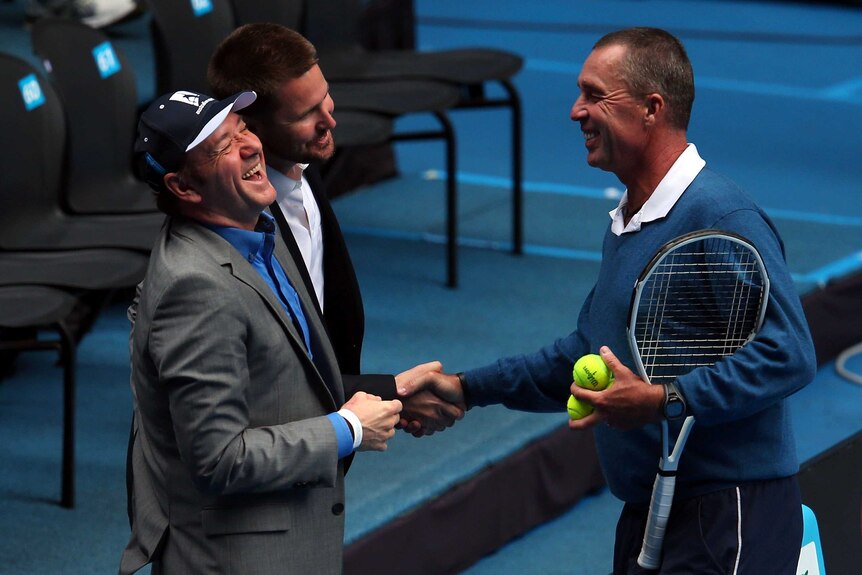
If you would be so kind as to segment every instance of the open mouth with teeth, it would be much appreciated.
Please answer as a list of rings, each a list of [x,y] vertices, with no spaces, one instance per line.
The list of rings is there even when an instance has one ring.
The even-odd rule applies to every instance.
[[[314,139],[314,144],[316,147],[323,148],[327,147],[329,144],[331,136],[331,131],[327,130],[324,134],[320,135],[315,141]]]
[[[242,179],[245,180],[260,181],[263,177],[262,169],[262,165],[259,161],[255,166],[242,175]]]

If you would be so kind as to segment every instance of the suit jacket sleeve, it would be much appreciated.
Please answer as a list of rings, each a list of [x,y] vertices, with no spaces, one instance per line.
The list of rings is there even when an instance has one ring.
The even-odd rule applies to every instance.
[[[386,374],[366,374],[356,375],[342,374],[342,379],[346,397],[349,398],[358,391],[362,391],[379,396],[384,400],[398,399],[395,382],[395,376]]]

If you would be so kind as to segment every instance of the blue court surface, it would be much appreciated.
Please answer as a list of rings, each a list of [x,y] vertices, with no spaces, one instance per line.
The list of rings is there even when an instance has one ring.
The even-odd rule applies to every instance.
[[[508,118],[505,110],[453,112],[457,132],[460,230],[460,288],[444,288],[444,160],[442,146],[432,143],[398,143],[399,177],[339,198],[335,203],[363,289],[367,318],[364,369],[370,372],[396,372],[423,361],[440,358],[448,372],[471,368],[508,354],[531,351],[570,331],[598,269],[602,234],[622,189],[613,175],[587,167],[580,129],[569,120],[579,68],[594,42],[607,31],[634,25],[662,26],[681,37],[694,64],[697,92],[689,137],[712,168],[736,180],[764,206],[784,236],[788,262],[801,294],[862,268],[862,20],[862,8],[794,2],[667,1],[565,1],[417,0],[418,40],[422,49],[485,45],[522,53],[526,65],[515,81],[524,101],[525,256],[507,253],[510,232]],[[125,511],[124,464],[131,401],[128,386],[127,326],[121,301],[107,309],[80,346],[78,408],[78,507],[71,511],[59,509],[60,373],[46,355],[23,354],[15,374],[0,386],[0,574],[114,573],[128,533]],[[348,476],[347,543],[358,539],[565,423],[565,414],[528,414],[494,407],[473,410],[451,430],[420,440],[400,433],[385,454],[359,454]],[[605,490],[581,501],[568,513],[530,533],[465,571],[472,574],[575,573],[608,574],[618,503]],[[821,367],[814,382],[791,398],[800,460],[808,459],[862,428],[862,387],[837,375],[831,362]],[[124,26],[115,40],[141,68],[141,99],[152,95],[152,65],[144,20]],[[26,35],[4,8],[2,50],[26,52]],[[431,117],[399,119],[398,129],[435,125]]]

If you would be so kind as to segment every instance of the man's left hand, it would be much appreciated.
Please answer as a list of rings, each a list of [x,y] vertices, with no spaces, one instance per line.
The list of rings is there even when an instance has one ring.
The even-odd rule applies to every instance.
[[[604,420],[611,428],[626,430],[638,428],[648,423],[659,421],[661,417],[664,392],[661,385],[650,385],[621,363],[607,346],[603,346],[600,351],[601,357],[614,375],[614,382],[609,388],[598,392],[581,388],[572,383],[571,392],[573,396],[594,406],[594,413],[579,420],[569,421],[569,427],[573,429],[586,429]]]

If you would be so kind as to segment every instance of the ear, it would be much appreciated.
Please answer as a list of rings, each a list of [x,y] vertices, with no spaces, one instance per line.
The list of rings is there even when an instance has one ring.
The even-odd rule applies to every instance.
[[[646,96],[645,101],[645,108],[644,123],[650,126],[655,125],[659,118],[659,114],[665,110],[666,102],[661,94],[655,93],[651,93]]]
[[[177,197],[180,201],[195,204],[202,202],[202,197],[198,191],[188,179],[188,178],[180,173],[174,172],[170,172],[164,175],[164,182],[167,189]]]

